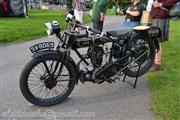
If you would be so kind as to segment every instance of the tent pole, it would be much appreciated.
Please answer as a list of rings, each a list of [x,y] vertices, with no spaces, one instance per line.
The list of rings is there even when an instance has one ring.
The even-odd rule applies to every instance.
[[[23,6],[24,16],[27,17],[28,17],[27,2],[27,0],[22,0]]]

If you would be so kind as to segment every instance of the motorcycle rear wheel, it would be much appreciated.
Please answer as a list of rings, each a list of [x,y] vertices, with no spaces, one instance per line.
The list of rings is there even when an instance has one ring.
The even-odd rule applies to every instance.
[[[130,77],[134,77],[139,76],[137,77],[144,75],[152,66],[154,62],[155,54],[155,46],[154,41],[143,36],[139,35],[138,35],[133,38],[132,37],[132,42],[130,46],[129,44],[129,49],[133,49],[135,52],[134,54],[129,57],[127,61],[130,63],[124,71],[125,74]],[[139,65],[140,67],[139,73],[138,74]]]

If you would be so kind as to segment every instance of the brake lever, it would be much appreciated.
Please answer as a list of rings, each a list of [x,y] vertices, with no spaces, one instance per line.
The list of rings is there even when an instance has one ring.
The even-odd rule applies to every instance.
[[[90,35],[90,31],[89,28],[91,27],[87,26],[86,25],[86,30],[88,34],[89,35]]]
[[[100,38],[101,37],[103,37],[104,36],[104,32],[101,32]]]

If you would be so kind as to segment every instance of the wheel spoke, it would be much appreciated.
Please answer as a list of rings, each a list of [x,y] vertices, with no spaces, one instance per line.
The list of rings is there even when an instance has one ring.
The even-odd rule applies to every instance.
[[[60,86],[58,84],[57,87],[61,89],[63,91],[65,90]]]
[[[30,76],[38,78],[40,78],[41,75],[37,74],[32,71]]]
[[[53,90],[56,96],[57,94],[57,92],[53,87],[52,92]]]
[[[35,85],[30,87],[29,89],[31,89],[39,85],[41,82],[39,82],[39,83]]]
[[[67,89],[60,83],[57,85],[60,86],[65,89]]]
[[[28,83],[36,83],[43,82],[39,80],[29,79]]]
[[[46,92],[47,90],[46,94],[46,98],[47,98],[49,94],[49,91],[46,87]]]
[[[58,82],[62,82],[71,81],[74,79],[63,79],[59,80],[55,80]]]
[[[42,69],[42,65],[41,68],[38,64],[37,67],[44,73],[45,72],[43,67]]]
[[[40,90],[37,90],[37,92],[35,94],[37,97],[40,96],[42,90],[44,86],[42,86],[38,89]]]
[[[33,69],[37,72],[34,74],[39,73],[36,75],[40,75],[41,77],[41,73],[35,68]]]

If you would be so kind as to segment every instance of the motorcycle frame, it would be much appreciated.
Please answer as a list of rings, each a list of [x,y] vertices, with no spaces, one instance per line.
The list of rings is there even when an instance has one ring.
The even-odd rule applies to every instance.
[[[66,56],[70,56],[67,54],[71,51],[70,50],[76,51],[75,52],[80,59],[80,61],[83,61],[88,67],[89,63],[88,62],[78,50],[80,48],[85,48],[84,46],[74,47],[73,48],[70,46],[66,46],[67,44],[66,45],[67,40],[63,40],[61,35],[60,34],[56,34],[56,35],[59,39],[60,40],[58,45],[57,47],[57,51],[61,52],[59,53],[62,54],[62,61],[61,61],[62,63],[59,70],[59,74],[57,75],[60,75],[62,68],[63,61],[65,60]],[[102,45],[106,43],[112,43],[109,56],[109,63],[112,59],[113,55],[113,50],[112,48],[115,43],[118,44],[119,47],[124,48],[122,49],[121,50],[125,49],[123,50],[127,50],[127,45],[131,40],[126,38],[110,37],[109,35],[108,39],[109,40],[103,43],[102,44]],[[122,61],[128,57],[132,54],[134,53],[130,52],[129,54],[123,54],[123,56],[122,57],[117,59],[114,63],[115,64],[122,64],[122,62],[120,61]],[[85,46],[88,47],[92,47],[92,48],[98,45],[95,44],[91,46]],[[124,41],[127,41],[126,45],[125,43],[124,45]],[[82,35],[80,36],[84,36],[86,35]],[[108,36],[106,35],[105,35],[106,37]],[[122,42],[117,42],[120,41]],[[65,33],[67,33],[66,31]],[[61,47],[60,45],[61,43]],[[122,52],[124,51],[120,51]],[[58,62],[57,64],[59,64]],[[77,72],[79,72],[78,70]],[[73,47],[73,44],[72,45]]]

